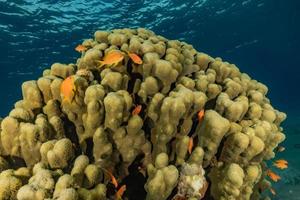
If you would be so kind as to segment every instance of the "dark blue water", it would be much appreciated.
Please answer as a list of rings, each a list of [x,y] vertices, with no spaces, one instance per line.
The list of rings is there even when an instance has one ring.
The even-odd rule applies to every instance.
[[[300,153],[300,54],[300,20],[300,1],[296,0],[188,0],[159,0],[155,1],[145,0],[87,0],[58,1],[54,0],[0,0],[0,70],[1,74],[0,85],[0,98],[1,102],[0,113],[2,117],[8,114],[12,107],[14,102],[21,98],[21,83],[26,80],[37,79],[45,68],[49,68],[52,63],[56,62],[69,63],[74,62],[78,55],[73,48],[85,38],[90,38],[97,29],[102,29],[146,27],[168,38],[183,40],[193,45],[197,50],[205,52],[215,57],[218,56],[238,66],[242,71],[247,73],[252,77],[266,84],[269,88],[268,95],[274,107],[288,114],[288,118],[284,124],[285,131],[288,138],[285,143],[287,151],[280,155],[290,161],[290,170],[282,174],[284,180],[276,186],[285,190],[291,200],[295,190],[300,190],[299,181],[300,158],[296,159]]]

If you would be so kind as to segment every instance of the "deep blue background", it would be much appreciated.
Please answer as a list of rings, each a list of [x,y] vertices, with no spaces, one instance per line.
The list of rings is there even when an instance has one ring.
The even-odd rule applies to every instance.
[[[41,75],[43,69],[49,68],[53,62],[73,63],[78,55],[73,48],[85,38],[90,38],[97,29],[109,29],[127,27],[146,27],[168,38],[183,40],[193,45],[197,50],[208,53],[214,57],[218,56],[229,62],[234,63],[244,72],[248,73],[251,77],[265,83],[269,88],[268,95],[274,107],[289,114],[284,126],[288,138],[285,143],[287,151],[280,155],[290,160],[290,167],[288,171],[282,172],[283,180],[276,187],[280,187],[284,184],[289,183],[284,190],[290,194],[289,199],[297,194],[289,193],[289,190],[295,191],[295,187],[300,191],[300,187],[291,185],[299,182],[300,159],[295,158],[300,154],[300,106],[299,102],[300,58],[300,36],[300,5],[298,0],[191,0],[161,0],[157,1],[143,0],[104,0],[75,0],[69,1],[43,0],[0,0],[0,70],[1,74],[0,85],[0,116],[6,116],[13,106],[14,102],[21,98],[21,83],[27,80],[36,79]]]

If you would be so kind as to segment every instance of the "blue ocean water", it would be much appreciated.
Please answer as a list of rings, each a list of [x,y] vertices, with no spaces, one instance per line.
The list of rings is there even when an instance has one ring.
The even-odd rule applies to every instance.
[[[286,152],[279,154],[290,162],[290,170],[282,172],[283,180],[274,186],[282,191],[277,195],[279,200],[288,194],[290,199],[300,199],[294,192],[300,189],[300,160],[298,156],[300,152],[300,65],[300,47],[300,1],[296,0],[174,0],[77,0],[62,1],[54,0],[0,0],[0,70],[1,74],[0,85],[0,116],[5,117],[13,106],[14,102],[21,98],[21,83],[27,80],[37,79],[45,68],[49,68],[53,62],[74,63],[79,54],[73,48],[85,38],[90,38],[97,29],[105,29],[146,27],[167,38],[183,40],[191,44],[198,50],[236,64],[242,71],[247,73],[252,77],[266,84],[269,88],[268,96],[275,108],[288,113],[288,118],[283,125],[287,138],[284,144],[287,148]]]

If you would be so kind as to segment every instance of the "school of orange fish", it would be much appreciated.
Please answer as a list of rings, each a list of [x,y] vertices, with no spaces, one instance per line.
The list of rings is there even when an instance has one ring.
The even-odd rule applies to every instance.
[[[63,97],[63,101],[71,103],[74,99],[76,92],[76,87],[74,81],[74,76],[70,76],[63,81],[61,85],[61,93]],[[125,54],[120,51],[115,50],[110,52],[104,56],[103,60],[99,61],[99,67],[105,67],[103,66],[113,67],[117,66],[124,58]],[[288,168],[288,162],[283,159],[278,159],[272,165],[282,170]],[[143,63],[142,59],[135,53],[131,53],[127,51],[126,53],[128,56],[134,63],[139,65]],[[266,172],[267,176],[273,181],[276,182],[282,178],[270,169],[267,169]],[[110,178],[112,183],[116,189],[119,187],[117,180],[111,172],[107,170],[104,171],[108,174]],[[122,196],[126,190],[126,185],[122,185],[116,193],[116,199],[122,199]],[[203,109],[198,112],[197,116],[199,123],[202,123],[205,114],[205,110]],[[132,112],[132,115],[137,115],[141,113],[142,107],[141,105],[136,105]],[[194,144],[193,137],[190,137],[188,144],[188,151],[191,155]],[[86,51],[88,48],[82,45],[78,45],[75,50],[81,53]],[[276,150],[277,152],[281,152],[286,149],[280,145]],[[272,188],[270,188],[270,192],[274,195],[276,195],[276,191]]]
[[[273,162],[273,166],[274,166],[279,169],[283,170],[287,168],[288,168],[288,161],[287,161],[283,159],[280,159]],[[267,175],[272,181],[277,182],[281,179],[281,177],[270,169],[267,169],[266,173]],[[283,147],[279,147],[278,146],[277,151],[280,152],[284,151],[285,148]],[[276,192],[274,188],[270,188],[270,192],[274,195],[276,195]]]

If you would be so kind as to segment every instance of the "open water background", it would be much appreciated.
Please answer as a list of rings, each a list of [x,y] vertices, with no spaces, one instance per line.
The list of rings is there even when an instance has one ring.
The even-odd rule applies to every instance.
[[[45,68],[49,68],[53,62],[74,63],[78,55],[73,48],[85,38],[90,38],[97,29],[105,29],[146,27],[167,38],[183,40],[191,44],[198,50],[209,54],[214,57],[220,56],[225,60],[236,64],[241,70],[269,87],[268,95],[274,107],[288,114],[288,118],[283,125],[288,139],[283,143],[288,149],[284,152],[279,154],[277,158],[284,158],[288,160],[291,168],[283,172],[278,172],[282,177],[282,181],[273,185],[278,191],[275,199],[286,199],[293,200],[300,199],[300,100],[300,54],[300,38],[300,1],[296,0],[160,0],[153,1],[147,0],[71,0],[67,1],[49,0],[0,0],[0,116],[5,117],[13,106],[14,102],[21,98],[21,83],[27,80],[37,79]]]

